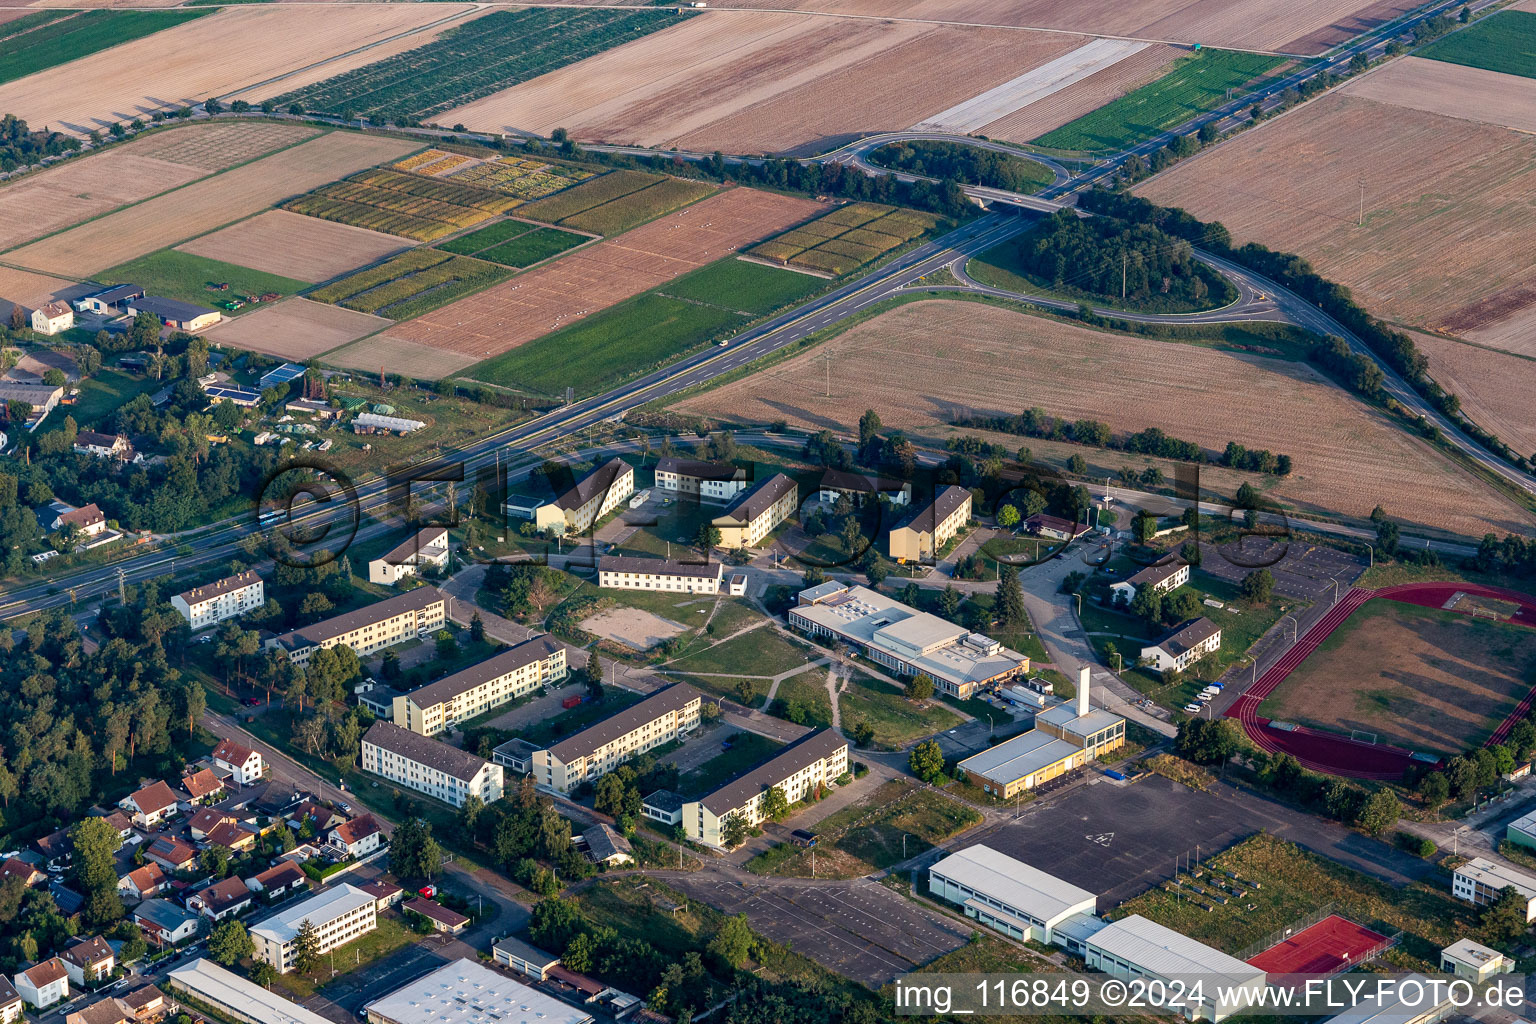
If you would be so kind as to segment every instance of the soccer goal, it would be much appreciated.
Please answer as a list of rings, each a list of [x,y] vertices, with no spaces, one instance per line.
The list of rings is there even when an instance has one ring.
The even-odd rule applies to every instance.
[[[1377,741],[1377,733],[1360,730],[1351,730],[1351,739],[1357,742],[1371,745],[1375,745]]]

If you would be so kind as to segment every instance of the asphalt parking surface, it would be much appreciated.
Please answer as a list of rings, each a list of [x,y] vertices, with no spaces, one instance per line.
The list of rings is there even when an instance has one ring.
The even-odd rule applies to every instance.
[[[1268,568],[1275,580],[1275,592],[1284,597],[1301,600],[1331,599],[1335,593],[1334,580],[1338,579],[1338,591],[1346,590],[1367,566],[1364,558],[1330,548],[1317,547],[1302,541],[1251,536],[1238,543],[1222,545],[1203,544],[1201,569],[1235,584],[1257,568]]]
[[[940,956],[966,945],[972,930],[906,899],[891,889],[866,879],[825,883],[791,879],[765,879],[744,884],[712,878],[677,878],[670,882],[693,898],[704,900],[727,913],[745,912],[756,930],[837,972],[874,989]]]

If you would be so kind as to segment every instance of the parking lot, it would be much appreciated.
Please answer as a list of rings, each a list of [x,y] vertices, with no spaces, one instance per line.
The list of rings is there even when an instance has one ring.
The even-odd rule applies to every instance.
[[[1102,912],[1172,877],[1177,856],[1206,855],[1222,850],[1262,829],[1396,885],[1423,875],[1431,866],[1381,842],[1223,785],[1203,794],[1156,775],[1134,783],[1118,783],[1100,775],[1099,780],[1025,807],[1016,820],[968,834],[965,845],[984,844],[1097,894]]]
[[[743,883],[694,876],[677,878],[669,884],[730,914],[745,911],[754,929],[845,976],[876,989],[902,974],[966,944],[973,930],[910,901],[890,889],[866,879],[820,883],[803,880],[766,878]]]
[[[1244,538],[1238,543],[1223,545],[1202,544],[1202,570],[1235,584],[1257,568],[1268,568],[1275,581],[1275,592],[1281,596],[1299,600],[1332,599],[1336,580],[1339,591],[1347,589],[1366,567],[1366,558],[1325,547],[1318,547],[1304,541],[1253,536]]]

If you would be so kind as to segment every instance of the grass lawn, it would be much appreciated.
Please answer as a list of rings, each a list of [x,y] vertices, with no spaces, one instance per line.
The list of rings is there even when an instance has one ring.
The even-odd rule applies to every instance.
[[[816,668],[784,680],[780,683],[774,702],[768,709],[770,714],[798,724],[816,728],[829,727],[832,723],[832,712],[831,701],[825,685],[825,670]]]
[[[283,295],[295,294],[310,287],[309,283],[169,249],[163,249],[102,272],[97,278],[107,284],[130,282],[143,286],[149,294],[171,298],[207,307],[214,307],[239,295],[257,295],[273,292]],[[224,315],[235,316],[260,308],[259,304],[249,304],[237,311],[220,310]],[[206,286],[211,283],[228,283],[229,291],[213,291]]]
[[[76,17],[52,19],[22,34],[10,36],[0,42],[0,83],[13,81],[34,73],[183,23],[212,11],[98,11],[85,12]]]
[[[897,780],[884,783],[867,798],[825,818],[814,827],[820,838],[816,848],[816,878],[852,878],[869,874],[918,855],[983,819],[976,810],[914,783]],[[787,844],[781,844],[747,862],[747,869],[757,873],[798,877],[811,876],[810,852]]]
[[[674,499],[667,504],[653,500],[643,509],[652,518],[612,550],[616,554],[628,554],[651,557],[666,557],[676,560],[700,558],[699,552],[694,547],[700,528],[719,514],[723,506],[701,504],[695,501]]]
[[[705,795],[776,753],[784,745],[755,733],[737,732],[730,736],[731,747],[683,775],[679,782],[681,792],[685,797]]]
[[[1177,61],[1169,72],[1158,79],[1034,140],[1035,144],[1048,148],[1072,151],[1118,150],[1177,126],[1226,102],[1226,90],[1239,87],[1285,63],[1285,58],[1218,49],[1205,49]]]
[[[753,624],[764,621],[764,617],[752,605],[741,599],[726,598],[721,600],[710,622],[711,629],[717,635],[723,637]]]
[[[375,930],[339,947],[321,958],[321,963],[308,972],[294,972],[279,976],[278,984],[296,998],[305,999],[341,980],[346,974],[364,967],[420,938],[393,915],[379,915]],[[332,962],[337,972],[335,982],[331,978]]]
[[[1502,11],[1443,37],[1416,51],[1417,56],[1530,78],[1536,78],[1536,13],[1521,11]]]
[[[1242,880],[1262,886],[1209,912],[1165,889],[1154,889],[1123,904],[1111,915],[1118,918],[1136,912],[1227,953],[1236,953],[1332,901],[1340,915],[1368,927],[1381,924],[1403,931],[1401,950],[1426,962],[1417,969],[1435,969],[1439,950],[1461,936],[1478,937],[1478,907],[1452,898],[1446,878],[1435,874],[1399,889],[1269,835],[1258,834],[1205,863],[1236,873]]]
[[[771,682],[765,678],[738,676],[702,676],[677,673],[669,673],[670,677],[687,683],[707,693],[725,697],[740,704],[742,700],[739,688],[743,682],[751,688],[752,698],[748,706],[755,708],[760,707],[768,692]]]
[[[868,722],[874,729],[874,743],[882,749],[900,749],[917,740],[943,731],[961,723],[963,719],[938,702],[930,701],[918,705],[887,685],[861,674],[855,674],[850,679],[846,689],[839,694],[840,712],[844,730],[851,730],[855,722]]]
[[[712,672],[739,673],[746,666],[751,666],[754,675],[776,675],[807,664],[815,657],[771,628],[764,627],[670,663],[669,667],[685,672]]]
[[[546,745],[573,734],[593,723],[611,716],[641,700],[642,695],[614,687],[607,687],[602,702],[585,702],[575,707],[530,724],[515,733],[518,737],[539,745]]]
[[[732,310],[747,316],[760,316],[806,298],[828,287],[829,282],[821,278],[729,257],[685,275],[657,289],[662,294]]]
[[[118,408],[140,394],[151,394],[165,385],[166,381],[157,381],[151,377],[141,377],[116,370],[103,368],[81,383],[79,397],[74,405],[60,407],[45,420],[42,430],[61,425],[65,416],[72,416],[81,428],[99,426]]]

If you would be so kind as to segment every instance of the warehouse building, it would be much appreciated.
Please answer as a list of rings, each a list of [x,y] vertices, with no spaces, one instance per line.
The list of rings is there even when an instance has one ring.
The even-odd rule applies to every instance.
[[[929,868],[930,892],[964,908],[966,915],[991,928],[1020,941],[1059,942],[1054,931],[1064,922],[1079,915],[1093,915],[1096,910],[1096,895],[983,845],[975,845],[946,857]]]
[[[1005,799],[1010,799],[1099,758],[1123,746],[1125,741],[1125,719],[1106,710],[1090,707],[1090,670],[1086,666],[1080,670],[1076,701],[1059,704],[1037,715],[1032,729],[959,762],[957,767],[966,773],[971,784]]]
[[[698,461],[674,457],[664,457],[658,461],[654,475],[656,487],[661,490],[684,495],[694,495],[704,500],[729,501],[747,488],[747,475],[745,470],[728,462]]]
[[[446,624],[447,596],[435,587],[426,586],[416,589],[323,621],[288,632],[265,642],[267,649],[283,649],[294,664],[305,668],[313,651],[346,644],[361,658],[407,640],[423,639]]]
[[[654,558],[645,558],[607,555],[600,558],[598,564],[598,585],[603,588],[713,595],[720,593],[724,579],[724,564],[719,562],[694,563]]]
[[[974,633],[937,616],[913,608],[873,589],[830,581],[800,592],[787,617],[791,626],[809,635],[829,637],[848,643],[875,662],[900,675],[928,674],[939,692],[965,700],[980,689],[1029,673],[1029,658],[979,633]]]
[[[469,752],[385,721],[375,721],[361,740],[361,765],[363,770],[440,800],[454,807],[461,807],[469,796],[475,796],[488,805],[503,796],[503,769],[501,765],[486,761]]]
[[[1434,988],[1423,974],[1395,975],[1396,986],[1391,992],[1378,994],[1373,990],[1350,1009],[1326,1019],[1322,1024],[1435,1024],[1455,1014],[1458,1010],[1445,986]]]
[[[546,686],[557,685],[565,679],[568,671],[566,646],[544,634],[506,649],[488,659],[405,694],[393,696],[391,703],[391,719],[395,725],[426,736],[434,736],[484,712]]]
[[[321,891],[306,899],[286,907],[275,915],[250,928],[249,933],[254,945],[254,957],[269,964],[281,974],[293,969],[294,941],[302,927],[307,925],[314,929],[319,953],[323,954],[374,930],[377,925],[377,904],[374,896],[352,885],[343,883]]]
[[[1229,1003],[1216,1003],[1213,998],[1217,988],[1257,993],[1266,987],[1266,972],[1137,914],[1105,925],[1086,938],[1084,959],[1089,968],[1127,979],[1155,979],[1167,983],[1176,978],[1221,976],[1222,986],[1208,985],[1209,999],[1197,1007],[1191,1006],[1185,1013],[1186,1018],[1219,1021],[1252,1005],[1242,996]]]
[[[676,683],[656,691],[638,703],[594,724],[586,729],[534,754],[532,760],[536,785],[564,795],[583,782],[593,782],[637,755],[692,731],[699,724],[701,700],[700,692],[685,683]]]
[[[550,1024],[592,1024],[592,1015],[532,988],[509,975],[462,957],[364,1006],[363,1015],[369,1024]]]
[[[167,986],[210,1006],[225,1016],[244,1024],[333,1024],[327,1019],[228,970],[204,957],[171,969],[167,977]]]
[[[445,527],[430,527],[417,531],[395,548],[369,563],[369,582],[392,587],[402,579],[416,574],[422,566],[431,566],[441,569],[447,565],[449,556],[449,535]]]
[[[172,299],[155,296],[139,296],[128,301],[127,312],[132,316],[145,311],[157,317],[163,325],[173,330],[196,332],[219,322],[222,318],[221,314],[216,310]]]
[[[1503,864],[1479,857],[1471,860],[1454,870],[1452,881],[1452,895],[1478,905],[1488,905],[1496,902],[1504,888],[1511,887],[1516,889],[1526,901],[1526,920],[1536,919],[1536,877]]]
[[[26,430],[33,431],[59,403],[64,398],[64,388],[57,386],[42,384],[19,383],[10,381],[0,381],[0,403],[22,402],[31,407],[23,424]]]
[[[1536,809],[1509,823],[1506,828],[1506,838],[1514,844],[1536,850]]]
[[[194,632],[223,621],[262,608],[265,602],[264,581],[251,569],[201,587],[196,587],[172,597],[171,602],[176,611],[186,619]]]
[[[779,473],[761,482],[750,490],[739,495],[712,523],[721,533],[720,547],[734,549],[753,546],[765,538],[778,526],[794,514],[799,502],[797,484],[785,474]]]
[[[773,787],[781,788],[788,802],[793,805],[815,788],[833,781],[848,771],[848,743],[833,729],[820,729],[787,746],[765,761],[701,799],[685,802],[682,807],[682,823],[688,838],[716,848],[724,848],[725,821],[734,815],[740,815],[750,828],[764,821],[763,798]]]
[[[532,512],[536,528],[567,534],[584,532],[606,514],[619,506],[634,493],[634,469],[621,459],[613,458],[592,470],[561,495],[550,502],[539,504]]]
[[[889,534],[888,549],[890,557],[899,562],[932,560],[970,519],[972,514],[973,498],[970,490],[956,485],[951,485],[938,492],[930,502],[915,508],[892,527]]]

